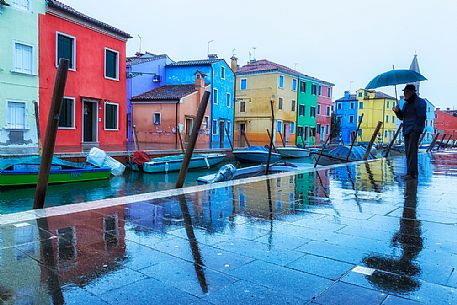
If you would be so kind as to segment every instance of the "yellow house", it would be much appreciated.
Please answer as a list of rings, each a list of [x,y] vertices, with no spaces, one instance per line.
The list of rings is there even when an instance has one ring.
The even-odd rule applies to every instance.
[[[303,74],[284,66],[265,60],[258,60],[250,63],[236,70],[235,93],[235,139],[239,143],[243,144],[243,140],[240,133],[244,130],[251,144],[265,145],[269,143],[269,139],[267,133],[267,129],[271,130],[271,119],[272,113],[270,104],[272,100],[275,118],[273,134],[275,143],[281,143],[279,131],[287,143],[291,144],[295,143],[295,139],[298,81],[298,76]]]
[[[382,121],[383,123],[382,127],[378,135],[378,139],[374,142],[388,144],[392,139],[396,130],[396,117],[392,109],[396,104],[396,99],[380,91],[368,90],[361,89],[357,91],[356,97],[358,101],[358,116],[359,120],[363,113],[363,120],[360,128],[359,137],[359,142],[369,142],[376,128],[378,121]]]

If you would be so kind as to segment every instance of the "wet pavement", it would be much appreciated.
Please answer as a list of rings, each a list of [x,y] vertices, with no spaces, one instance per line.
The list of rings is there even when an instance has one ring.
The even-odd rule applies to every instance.
[[[0,304],[322,304],[457,304],[457,213],[455,208],[457,193],[457,151],[420,155],[420,181],[403,181],[400,177],[405,174],[404,158],[321,168],[315,171],[274,175],[267,179],[259,178],[180,190],[52,208],[36,212],[30,211],[0,217]]]

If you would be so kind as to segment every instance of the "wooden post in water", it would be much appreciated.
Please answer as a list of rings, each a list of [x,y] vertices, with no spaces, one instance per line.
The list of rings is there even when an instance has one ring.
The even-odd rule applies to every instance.
[[[37,131],[38,145],[38,153],[40,157],[42,154],[42,143],[40,130],[39,113],[39,106],[37,101],[34,101],[35,118]]]
[[[188,169],[192,156],[194,150],[198,135],[201,125],[207,106],[210,94],[208,91],[205,91],[203,95],[202,99],[198,108],[196,120],[191,133],[185,152],[185,156],[179,172],[178,178],[176,184],[176,188],[182,188],[185,180]]]
[[[331,141],[330,133],[327,139],[322,146],[322,147],[317,159],[316,160],[314,164],[314,169],[317,166],[321,157],[322,156],[325,145],[327,145],[328,142]]]
[[[61,103],[63,99],[66,82],[68,72],[69,60],[60,58],[59,65],[56,76],[54,85],[54,89],[49,113],[45,139],[42,158],[41,156],[40,168],[33,209],[42,209],[44,206],[44,202],[46,195],[50,170],[54,151],[54,147],[60,114]]]
[[[364,156],[363,159],[364,161],[367,160],[371,150],[372,146],[378,135],[379,131],[381,128],[383,124],[383,122],[379,120],[376,128],[368,145]]]
[[[273,140],[274,132],[273,134],[274,126],[274,122],[275,118],[274,117],[274,112],[273,101],[271,98],[270,102],[272,115],[271,120],[271,124],[272,132],[270,138],[270,142],[269,149],[268,153],[266,166],[265,171],[265,175],[268,175],[270,167],[270,163],[272,150],[273,144]]]
[[[181,133],[178,129],[177,131],[178,138],[180,145],[183,155],[184,153],[185,155],[185,151],[182,139]]]
[[[443,135],[438,146],[438,151],[440,149],[443,143],[444,139],[446,135],[444,132]]]
[[[421,136],[418,143],[418,146],[419,148],[425,136],[426,132],[423,132],[421,135]]]
[[[386,152],[385,157],[388,157],[391,149],[397,138],[403,126],[403,124],[402,122],[399,126],[399,127],[394,135],[393,139],[391,141],[389,144],[389,145]]]
[[[360,120],[357,127],[356,132],[353,138],[352,139],[352,140],[349,152],[346,158],[346,160],[349,160],[350,155],[352,151],[353,146],[357,138],[358,131],[360,130],[360,127],[363,120],[364,113],[363,112],[360,118]]]
[[[449,142],[452,137],[452,134],[450,134],[448,140],[446,141],[445,148],[446,149]]]
[[[283,137],[281,132],[279,130],[278,132],[279,134],[284,148],[285,146],[286,148],[286,143]]]
[[[303,145],[303,148],[307,147],[306,146],[303,134],[304,131],[303,131],[300,137],[301,137]]]
[[[426,152],[428,152],[432,151],[434,147],[438,137],[439,137],[439,133],[438,133],[436,134],[435,135],[435,136],[427,149]]]
[[[132,128],[134,136],[134,142],[135,150],[139,151],[137,150],[139,150],[139,146],[138,139],[136,131],[136,125],[133,125]]]
[[[225,129],[229,143],[230,146],[232,151],[234,150],[234,149],[230,136],[229,129],[228,131],[227,127],[223,128]]]
[[[266,129],[267,133],[269,138],[273,137],[272,136],[269,131],[269,129]],[[274,148],[275,152],[278,152],[275,145],[273,144],[272,143],[273,147],[273,150]]]
[[[251,146],[247,136],[245,132],[243,131],[241,131],[242,135],[245,139],[246,143],[248,146],[249,148]]]

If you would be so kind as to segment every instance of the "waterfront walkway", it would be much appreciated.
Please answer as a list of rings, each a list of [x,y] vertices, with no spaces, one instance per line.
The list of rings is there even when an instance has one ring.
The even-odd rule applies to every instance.
[[[382,304],[386,305],[433,304],[457,304],[457,201],[457,150],[420,156],[420,181],[403,181],[400,177],[405,174],[404,157],[323,168],[308,172],[282,174],[233,182],[117,198],[0,216],[0,304],[317,304]]]

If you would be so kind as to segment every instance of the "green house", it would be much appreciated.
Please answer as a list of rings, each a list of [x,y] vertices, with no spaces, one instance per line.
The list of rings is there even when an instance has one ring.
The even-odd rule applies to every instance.
[[[319,80],[312,77],[299,76],[299,89],[297,95],[297,128],[296,145],[315,145],[316,125],[316,118],[317,96],[317,91]]]

